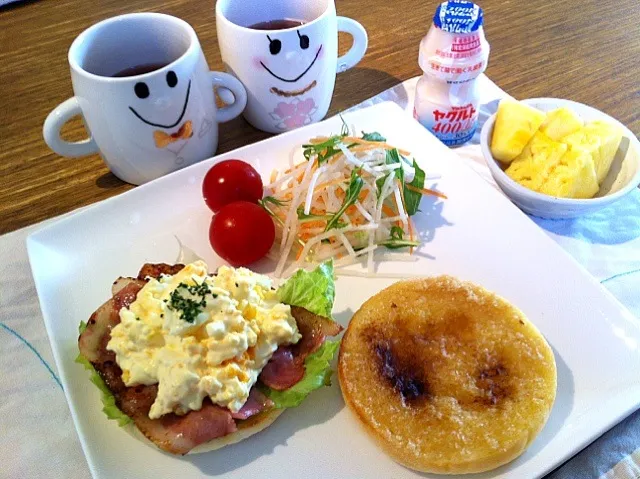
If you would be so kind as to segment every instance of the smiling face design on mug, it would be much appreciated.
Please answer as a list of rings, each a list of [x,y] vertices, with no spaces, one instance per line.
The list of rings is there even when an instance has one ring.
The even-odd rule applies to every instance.
[[[143,123],[154,128],[153,133],[154,144],[158,148],[165,148],[178,155],[188,139],[193,136],[193,123],[190,119],[183,122],[189,104],[191,89],[191,79],[185,79],[181,81],[175,71],[169,70],[165,75],[153,77],[150,79],[137,81],[133,87],[134,98],[127,108]],[[168,131],[176,128],[173,132]]]
[[[43,126],[44,139],[51,149],[62,156],[79,157],[99,153],[111,171],[121,180],[138,185],[147,182],[214,155],[218,144],[218,124],[235,118],[244,110],[247,100],[246,89],[236,78],[226,73],[210,71],[195,32],[189,24],[179,18],[157,13],[132,13],[104,20],[88,28],[74,40],[68,54],[74,96],[57,106],[47,117]],[[78,142],[67,142],[59,136],[64,124],[76,115],[82,115],[90,137]],[[216,87],[228,93],[231,98],[225,106],[217,107],[214,96]]]
[[[320,121],[329,111],[337,74],[352,67],[360,61],[367,48],[367,35],[363,27],[356,21],[336,15],[334,0],[216,0],[216,28],[222,60],[228,71],[233,73],[246,86],[248,101],[243,115],[250,124],[259,129],[272,133],[278,133]],[[338,31],[346,32],[354,38],[350,49],[342,56],[338,55]]]
[[[260,74],[265,76],[265,82],[270,85],[269,92],[280,98],[274,110],[269,114],[276,123],[276,128],[283,130],[291,129],[311,123],[317,108],[313,95],[306,95],[318,86],[318,76],[321,66],[323,54],[323,44],[314,39],[303,30],[297,29],[266,34],[262,53],[254,57],[254,63]]]

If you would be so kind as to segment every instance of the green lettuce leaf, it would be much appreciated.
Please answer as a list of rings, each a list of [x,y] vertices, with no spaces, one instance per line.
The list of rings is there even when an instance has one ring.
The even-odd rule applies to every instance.
[[[90,362],[82,354],[78,354],[75,362],[83,365],[85,369],[91,372],[90,380],[101,392],[101,398],[103,405],[103,411],[108,418],[112,420],[116,420],[119,426],[124,426],[128,424],[132,421],[130,417],[123,413],[116,405],[115,398],[103,380]],[[88,325],[82,320],[79,326],[79,333],[82,334]]]
[[[279,391],[265,387],[263,391],[274,403],[276,409],[296,407],[313,391],[322,387],[331,385],[331,377],[333,372],[330,363],[339,347],[340,340],[328,341],[327,339],[317,351],[307,357],[305,361],[305,373],[302,379],[292,387],[283,391]]]
[[[331,260],[321,264],[310,273],[304,270],[299,270],[284,283],[277,291],[279,301],[285,304],[302,307],[315,314],[332,319],[332,310],[335,297],[335,291],[333,261]]]
[[[404,196],[406,209],[409,216],[413,216],[417,213],[423,194],[418,192],[410,190],[405,187],[404,190]],[[424,187],[426,175],[425,176],[425,171],[420,168],[414,158],[413,163],[413,167],[415,171],[415,175],[413,180],[410,185],[418,189],[423,189]]]

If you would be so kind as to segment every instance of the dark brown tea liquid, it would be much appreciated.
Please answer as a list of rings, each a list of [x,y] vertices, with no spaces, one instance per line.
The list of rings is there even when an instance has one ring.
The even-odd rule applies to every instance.
[[[152,72],[164,67],[168,63],[155,63],[151,64],[144,64],[126,68],[111,76],[116,77],[128,77],[140,75]]]
[[[260,22],[252,25],[247,28],[253,29],[260,30],[279,30],[298,27],[302,26],[305,22],[301,20],[291,19],[282,19],[278,20],[273,20],[264,22]]]

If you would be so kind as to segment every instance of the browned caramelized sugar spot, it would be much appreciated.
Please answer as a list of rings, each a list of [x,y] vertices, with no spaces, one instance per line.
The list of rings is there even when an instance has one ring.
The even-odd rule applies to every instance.
[[[476,398],[476,401],[486,405],[495,406],[509,394],[509,376],[506,367],[495,361],[492,365],[481,370],[478,374],[476,380],[476,385],[484,394]]]
[[[431,324],[427,326],[427,333],[431,340],[439,340],[442,338],[449,338],[463,345],[462,347],[468,347],[467,344],[475,344],[475,324],[468,315],[463,312],[457,311],[449,311],[445,313],[443,320]]]
[[[394,390],[400,394],[402,401],[405,406],[410,405],[419,399],[428,396],[428,384],[425,379],[419,377],[419,369],[417,369],[415,363],[406,357],[400,357],[387,342],[377,342],[374,347],[375,353],[378,360],[378,365],[381,376],[387,381]]]
[[[426,322],[414,322],[409,326],[397,309],[391,309],[391,314],[384,327],[379,326],[366,328],[362,333],[370,348],[372,360],[382,382],[389,385],[398,395],[405,406],[418,407],[420,399],[427,399],[431,401],[440,396],[453,398],[462,407],[473,409],[499,406],[512,393],[510,374],[497,352],[479,352],[477,343],[478,325],[471,316],[461,311],[445,311],[440,321]],[[448,374],[448,368],[455,365],[459,374],[455,378]],[[466,378],[472,379],[470,383],[466,383]],[[471,389],[464,385],[469,384]]]

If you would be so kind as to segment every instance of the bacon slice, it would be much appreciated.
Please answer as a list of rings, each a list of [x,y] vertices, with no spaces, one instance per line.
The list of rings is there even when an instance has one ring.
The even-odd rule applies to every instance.
[[[300,361],[294,357],[291,346],[281,346],[276,351],[261,372],[259,379],[264,385],[276,390],[284,390],[288,389],[300,381],[303,377],[305,372],[304,365],[304,361]]]
[[[106,345],[110,338],[111,329],[120,322],[119,312],[122,307],[128,307],[135,299],[137,294],[140,290],[144,286],[145,282],[129,278],[121,278],[115,282],[113,288],[117,291],[112,298],[97,309],[91,316],[88,322],[85,330],[79,339],[78,345],[81,354],[91,362],[103,362],[109,360],[115,361],[115,357],[114,353],[106,350]]]
[[[252,416],[257,414],[274,406],[274,403],[259,390],[255,387],[253,387],[250,392],[247,400],[241,409],[238,412],[230,414],[234,419],[245,420]]]
[[[146,282],[142,279],[119,278],[112,287],[113,297],[94,312],[88,322],[87,327],[79,338],[78,343],[81,354],[89,360],[108,386],[115,398],[117,406],[132,419],[140,431],[161,449],[176,454],[185,454],[198,445],[236,431],[236,425],[229,410],[213,405],[209,400],[205,400],[201,409],[182,416],[168,414],[157,420],[149,419],[148,414],[157,394],[157,385],[126,387],[121,378],[122,371],[115,361],[115,353],[106,349],[110,336],[111,329],[120,322],[119,312],[122,307],[129,307]],[[139,276],[145,278],[149,276],[157,277],[161,274],[174,274],[182,268],[168,265],[144,265]]]
[[[125,388],[123,392],[116,397],[120,399],[119,406],[125,414],[132,418],[135,424],[142,433],[159,447],[164,450],[176,454],[185,454],[198,445],[236,431],[237,428],[229,410],[213,405],[207,398],[203,403],[202,409],[196,411],[192,411],[185,415],[167,414],[158,419],[149,419],[148,414],[157,394],[157,385]]]
[[[304,375],[304,364],[306,357],[318,350],[328,336],[337,336],[343,329],[338,323],[310,312],[303,308],[291,306],[292,314],[296,320],[302,338],[297,344],[289,346],[281,346],[274,354],[271,359],[263,369],[259,377],[260,381],[267,386],[276,390],[285,390],[290,388],[302,379]]]
[[[148,263],[144,264],[139,273],[137,279],[142,280],[146,280],[147,277],[150,277],[158,279],[160,275],[173,275],[177,273],[184,268],[184,264],[180,264],[170,265],[165,263],[161,263],[155,264]]]

